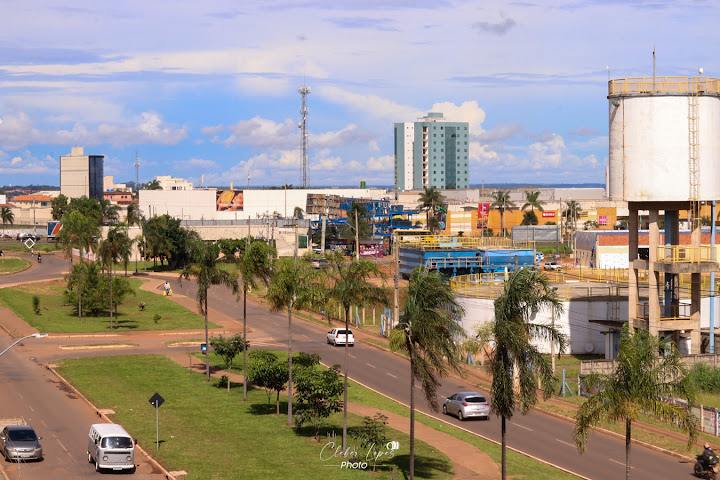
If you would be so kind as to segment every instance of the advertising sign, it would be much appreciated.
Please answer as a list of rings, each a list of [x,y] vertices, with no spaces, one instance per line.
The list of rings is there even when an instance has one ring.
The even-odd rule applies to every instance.
[[[556,214],[555,212],[549,212],[543,211],[542,213],[542,217],[545,218],[553,218],[557,215]]]
[[[50,238],[54,238],[59,232],[62,228],[62,224],[58,221],[49,221],[47,224],[47,237]]]
[[[488,220],[490,208],[490,203],[479,203],[478,206],[477,224],[476,229],[488,229]]]
[[[218,190],[216,193],[216,211],[242,211],[244,206],[244,200],[243,191],[239,190]]]
[[[360,248],[359,255],[365,257],[383,257],[383,244],[360,244]]]

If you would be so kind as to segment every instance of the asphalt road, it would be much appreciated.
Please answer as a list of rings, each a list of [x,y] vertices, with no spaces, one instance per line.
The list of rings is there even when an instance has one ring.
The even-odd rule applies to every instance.
[[[80,401],[58,387],[57,383],[39,366],[60,358],[128,354],[128,351],[66,351],[43,348],[36,360],[28,359],[27,346],[14,348],[0,361],[0,380],[10,388],[0,389],[0,417],[5,415],[7,405],[26,413],[38,426],[39,434],[51,440],[42,442],[49,445],[45,462],[23,466],[22,478],[82,478],[86,474],[95,474],[93,467],[85,462],[85,438],[89,425],[94,422],[93,412]],[[525,416],[517,415],[508,423],[507,443],[509,447],[556,465],[587,478],[601,480],[625,477],[625,447],[623,439],[597,432],[592,432],[586,454],[580,455],[572,443],[572,423],[541,413],[534,412]],[[349,360],[349,377],[405,404],[409,403],[409,364],[405,358],[359,343],[355,347],[347,349]],[[632,444],[632,479],[682,479],[691,477],[693,464],[639,445]],[[287,314],[269,313],[266,307],[250,301],[248,305],[248,325],[254,330],[248,337],[251,348],[287,349]],[[333,347],[324,341],[327,328],[296,319],[293,323],[293,350],[320,354],[325,364],[344,364],[345,347]],[[500,420],[493,415],[489,421],[476,420],[461,422],[455,418],[431,413],[420,389],[416,387],[416,403],[418,410],[498,442],[500,438]],[[209,307],[233,318],[241,325],[242,307],[227,290],[215,288],[210,290]],[[440,390],[440,401],[455,392],[476,389],[463,381],[446,377]],[[168,348],[161,344],[168,339],[144,339],[132,353],[161,353]],[[193,283],[172,281],[172,288],[176,294],[194,295]],[[68,339],[52,336],[41,341],[46,346],[67,344]],[[72,469],[73,477],[54,476],[61,468]],[[96,343],[97,339],[73,338],[72,343]],[[138,474],[151,475],[146,466],[138,469]],[[119,334],[113,342],[132,335]],[[9,338],[2,337],[0,344],[9,344]],[[37,477],[28,476],[35,471],[39,472]]]

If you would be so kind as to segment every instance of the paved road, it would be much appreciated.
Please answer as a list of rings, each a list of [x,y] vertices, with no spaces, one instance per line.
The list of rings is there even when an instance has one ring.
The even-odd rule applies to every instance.
[[[581,456],[572,444],[571,434],[572,423],[540,413],[532,413],[526,416],[515,416],[508,426],[508,446],[542,459],[588,478],[595,479],[624,478],[625,440],[596,432],[591,435],[588,451]],[[356,347],[348,349],[351,378],[404,403],[408,403],[409,377],[409,365],[406,359],[359,343]],[[689,478],[692,474],[692,464],[635,444],[632,451],[632,479]],[[253,330],[248,339],[255,348],[287,349],[287,314],[269,314],[266,307],[253,303],[248,303],[248,324]],[[344,364],[345,348],[327,345],[325,341],[325,327],[296,320],[293,324],[293,350],[320,354],[326,364]],[[17,360],[37,369],[33,364],[50,362],[59,358],[125,354],[129,351],[69,351],[43,348],[35,362],[21,357]],[[210,291],[209,307],[237,320],[241,324],[242,306],[225,290],[214,288]],[[440,414],[435,416],[496,441],[500,440],[500,420],[494,417],[487,421],[461,421]],[[161,353],[168,348],[161,345],[167,338],[144,337],[138,341],[130,335],[120,334],[111,341],[120,341],[126,336],[140,345],[132,353]],[[62,439],[64,435],[83,439],[90,421],[78,428],[75,421],[66,421],[64,417],[53,424],[51,430]],[[55,394],[53,406],[32,403],[37,415],[47,420],[57,408],[68,409],[70,404],[79,402],[63,393],[61,400]],[[0,394],[0,405],[4,404],[4,395],[28,392],[24,398],[38,398],[29,388],[32,376],[22,375],[23,381],[11,383],[12,388]],[[475,388],[460,380],[445,379],[439,394],[444,397],[456,392]],[[172,290],[193,297],[194,293],[192,282],[185,282],[181,287],[175,280]],[[420,389],[416,387],[417,408],[424,413],[432,415],[421,395]],[[68,344],[68,338],[50,337],[41,341],[47,346]],[[0,378],[9,380],[18,374],[0,367]],[[97,343],[97,339],[73,338],[72,343]],[[73,451],[86,449],[83,444],[73,445]],[[86,412],[85,417],[92,416],[92,412]],[[52,385],[48,379],[40,381]],[[51,394],[46,391],[39,396]]]

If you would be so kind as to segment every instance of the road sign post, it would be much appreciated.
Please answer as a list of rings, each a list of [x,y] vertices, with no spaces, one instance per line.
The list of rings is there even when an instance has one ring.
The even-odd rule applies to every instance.
[[[159,413],[158,415],[159,407],[166,401],[156,392],[149,400],[150,404],[154,406],[156,410],[156,450],[159,450]]]

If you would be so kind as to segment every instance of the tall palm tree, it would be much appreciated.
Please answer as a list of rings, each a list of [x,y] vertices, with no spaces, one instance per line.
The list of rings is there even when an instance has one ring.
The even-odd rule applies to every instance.
[[[603,420],[625,420],[626,440],[626,479],[630,479],[631,468],[630,463],[632,428],[632,421],[637,420],[640,415],[647,415],[676,424],[688,437],[688,449],[695,442],[697,435],[697,419],[688,408],[662,401],[663,397],[682,398],[692,405],[694,399],[690,381],[677,349],[673,343],[665,344],[642,328],[633,333],[625,322],[621,335],[619,352],[615,362],[614,372],[610,374],[591,374],[585,377],[584,382],[589,391],[598,391],[576,411],[573,433],[574,442],[581,453],[585,450],[590,429]],[[664,354],[659,356],[660,347],[664,349]]]
[[[438,377],[444,376],[450,371],[460,372],[458,342],[463,336],[463,329],[458,323],[465,311],[456,301],[449,283],[436,270],[425,274],[418,268],[412,272],[409,283],[406,307],[400,317],[398,325],[390,332],[390,348],[394,351],[404,351],[409,355],[410,364],[410,479],[414,479],[414,442],[415,403],[414,396],[415,380],[419,381],[426,399],[433,411],[438,411],[437,389],[440,385]]]
[[[107,238],[101,242],[98,248],[98,252],[102,265],[107,269],[110,282],[110,331],[113,327],[113,279],[115,263],[129,254],[130,244],[129,238],[122,228],[116,227],[108,231]]]
[[[306,262],[297,262],[292,258],[286,257],[279,259],[276,264],[266,296],[272,311],[278,312],[287,309],[288,319],[288,425],[293,425],[292,402],[292,308],[303,308],[312,304],[321,293],[317,281],[317,272]]]
[[[328,259],[331,267],[328,273],[330,285],[327,291],[327,296],[333,299],[344,308],[345,320],[345,330],[349,329],[350,308],[354,305],[358,307],[388,302],[388,295],[385,289],[372,284],[372,279],[381,278],[384,284],[384,273],[380,271],[378,265],[365,259],[357,261],[347,261],[341,254],[337,253],[328,255]],[[348,359],[348,342],[345,342],[344,387],[343,424],[342,449],[346,450],[347,440],[347,397]]]
[[[510,199],[510,190],[499,190],[490,194],[494,200],[490,207],[496,209],[500,212],[501,218],[501,230],[503,237],[505,234],[505,226],[504,219],[505,211],[515,209],[516,205]]]
[[[436,187],[432,186],[433,187],[425,187],[424,191],[420,193],[420,197],[418,201],[421,209],[426,211],[426,219],[428,227],[433,233],[437,227],[437,222],[431,222],[430,218],[436,216],[437,208],[445,203],[445,198]]]
[[[548,340],[559,345],[560,353],[566,348],[566,337],[553,326],[531,323],[532,315],[541,309],[553,309],[553,316],[562,313],[563,305],[550,285],[544,273],[523,268],[513,273],[505,283],[503,293],[494,301],[495,319],[493,325],[493,335],[496,345],[493,357],[489,365],[493,378],[491,390],[491,411],[501,417],[502,459],[502,480],[506,479],[506,419],[511,419],[516,409],[525,415],[537,402],[537,377],[541,378],[544,389],[544,397],[548,398],[552,393],[556,379],[549,363],[532,342],[537,339]]]
[[[222,285],[228,287],[237,295],[237,283],[233,275],[218,267],[219,247],[193,238],[189,243],[189,251],[190,261],[180,273],[179,280],[182,284],[182,279],[195,278],[197,285],[196,299],[199,312],[204,316],[205,324],[205,344],[208,345],[208,290],[213,285]],[[210,381],[209,349],[206,349],[206,381]]]
[[[243,400],[247,402],[247,350],[250,346],[247,342],[246,322],[247,318],[247,302],[248,290],[251,288],[256,288],[258,278],[268,286],[271,277],[273,261],[276,255],[275,248],[263,241],[256,240],[248,245],[238,258],[236,263],[239,275],[242,281],[243,301],[243,338],[246,343],[246,348],[243,349],[243,376],[245,380],[243,382]]]
[[[130,226],[138,225],[138,226],[142,224],[143,216],[138,204],[134,203],[130,203],[127,207],[126,220],[127,225]]]
[[[143,187],[144,190],[162,190],[162,188],[158,180],[156,179],[155,179],[145,184]]]
[[[14,223],[15,216],[10,207],[0,207],[0,220],[2,221],[3,229],[3,233],[5,229],[5,224],[8,223],[11,225]]]
[[[62,218],[63,227],[58,234],[56,241],[64,246],[69,250],[70,256],[70,262],[72,266],[72,249],[76,248],[79,250],[81,266],[79,272],[78,311],[78,316],[82,319],[82,272],[83,254],[95,249],[100,236],[101,229],[96,217],[83,214],[80,210],[76,209],[65,214]]]
[[[522,206],[521,210],[525,210],[530,206],[532,213],[536,208],[541,212],[545,211],[542,206],[545,202],[537,199],[539,198],[541,192],[537,191],[525,191],[526,203]]]

